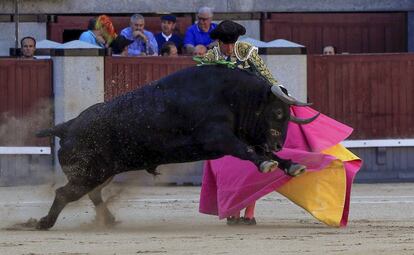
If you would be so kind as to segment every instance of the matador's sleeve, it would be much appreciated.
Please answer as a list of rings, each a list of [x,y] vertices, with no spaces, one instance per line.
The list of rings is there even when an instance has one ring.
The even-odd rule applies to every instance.
[[[204,63],[213,62],[217,60],[216,57],[216,52],[214,51],[214,47],[213,49],[209,49],[205,55],[205,56],[201,59]]]
[[[275,79],[270,71],[267,67],[263,60],[256,51],[253,51],[249,59],[247,60],[249,61],[251,65],[253,65],[256,70],[272,84],[276,84],[278,83],[276,79]]]

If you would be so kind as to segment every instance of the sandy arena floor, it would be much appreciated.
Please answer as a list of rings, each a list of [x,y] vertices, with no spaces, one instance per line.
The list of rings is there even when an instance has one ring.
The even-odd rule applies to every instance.
[[[66,207],[54,228],[48,231],[26,231],[8,230],[13,224],[25,222],[31,217],[39,218],[48,212],[55,189],[49,186],[0,187],[0,254],[173,254],[376,254],[414,254],[414,183],[412,184],[386,184],[354,185],[351,204],[350,221],[348,227],[340,229],[327,227],[315,221],[311,215],[276,193],[272,193],[258,202],[256,212],[258,226],[229,226],[215,217],[198,213],[198,203],[200,187],[146,187],[111,185],[105,192],[106,197],[116,195],[109,207],[120,222],[114,228],[106,229],[93,224],[95,213],[90,201],[85,198]]]

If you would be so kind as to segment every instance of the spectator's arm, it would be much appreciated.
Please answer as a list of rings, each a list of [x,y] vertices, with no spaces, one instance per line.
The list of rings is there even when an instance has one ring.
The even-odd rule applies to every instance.
[[[158,55],[158,45],[156,40],[153,34],[152,33],[148,33],[147,37],[148,41],[148,44],[150,48],[150,53],[152,53],[152,55]]]
[[[124,36],[126,38],[130,40],[134,40],[134,42],[129,45],[128,48],[128,56],[140,56],[141,54],[141,50],[139,49],[137,41],[135,39],[129,31],[131,31],[127,28],[126,28],[122,30],[120,34]]]
[[[184,40],[183,42],[186,53],[191,54],[193,53],[195,46],[195,37],[190,28],[192,27],[188,28],[185,35]]]
[[[96,39],[89,34],[89,32],[83,32],[80,37],[79,40],[85,42],[95,45],[97,44]]]
[[[190,44],[185,44],[187,45],[184,45],[185,52],[188,54],[193,54],[193,53],[195,49],[195,48],[194,46]]]
[[[128,48],[128,55],[131,56],[140,56],[141,54],[141,50],[132,48],[131,45],[133,44],[130,44]]]

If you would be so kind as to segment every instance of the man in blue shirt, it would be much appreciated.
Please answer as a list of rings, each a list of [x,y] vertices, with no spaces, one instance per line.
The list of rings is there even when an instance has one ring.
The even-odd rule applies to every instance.
[[[166,42],[173,42],[178,50],[178,53],[181,53],[181,50],[183,45],[182,38],[178,35],[173,33],[176,23],[176,17],[173,15],[165,15],[161,17],[161,30],[163,31],[155,35],[156,40],[158,45],[158,51],[160,54],[162,46]]]
[[[96,29],[96,24],[97,18],[93,18],[89,20],[87,31],[83,32],[80,36],[79,40],[82,41],[101,47],[105,47],[105,39],[103,38],[102,33],[100,30]]]
[[[144,29],[145,24],[144,17],[139,14],[134,14],[130,19],[130,27],[125,28],[121,31],[121,35],[130,40],[133,40],[134,42],[128,46],[128,55],[131,56],[154,55],[158,55],[158,46],[156,40],[154,36],[151,32]]]
[[[184,46],[187,53],[192,54],[194,50],[195,46],[200,44],[206,46],[207,48],[211,48],[216,44],[210,37],[210,32],[216,28],[217,24],[212,23],[213,13],[211,8],[207,7],[201,7],[198,12],[197,16],[198,22],[187,29],[184,40]]]

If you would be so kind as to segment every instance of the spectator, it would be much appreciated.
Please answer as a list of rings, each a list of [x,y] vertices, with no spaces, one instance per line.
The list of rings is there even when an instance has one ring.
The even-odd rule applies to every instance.
[[[130,40],[121,35],[119,35],[113,40],[110,46],[111,46],[112,50],[112,55],[115,56],[128,56],[128,47],[133,41],[134,40]]]
[[[133,40],[134,42],[128,46],[128,56],[153,55],[158,55],[158,47],[157,42],[154,36],[151,32],[144,29],[145,25],[145,21],[143,16],[139,14],[134,14],[130,19],[130,27],[125,28],[121,31],[121,35],[130,40]]]
[[[324,47],[323,50],[323,55],[335,55],[337,53],[336,49],[337,48],[331,45],[328,45]]]
[[[25,36],[27,37],[22,38],[20,44],[21,42],[21,56],[22,58],[31,59],[35,59],[34,55],[36,48],[36,42],[35,38],[29,36]]]
[[[105,15],[102,15],[98,16],[95,26],[96,29],[100,31],[103,38],[105,42],[105,47],[108,48],[112,42],[117,36],[115,29],[109,17]]]
[[[174,42],[170,41],[164,43],[161,49],[161,53],[159,53],[163,56],[169,56],[174,57],[178,56],[178,51],[176,46]]]
[[[178,50],[179,53],[181,53],[182,45],[183,44],[182,39],[179,35],[173,33],[174,30],[176,25],[176,17],[173,15],[165,15],[161,17],[161,30],[163,31],[155,35],[156,40],[158,45],[158,52],[161,52],[161,47],[162,49],[163,44],[167,42],[173,42]],[[164,54],[160,53],[160,56]]]
[[[198,12],[197,18],[198,22],[187,29],[184,40],[184,46],[187,53],[192,54],[196,46],[200,44],[205,46],[208,48],[212,48],[214,45],[214,41],[210,37],[210,32],[216,28],[217,24],[212,23],[213,13],[211,8],[207,7],[201,7]]]
[[[101,30],[97,29],[96,30],[96,26],[97,18],[95,17],[89,20],[87,31],[83,32],[80,36],[79,40],[82,41],[101,47],[105,47],[105,39],[103,38]]]
[[[197,45],[194,49],[193,56],[197,56],[204,57],[207,52],[207,48],[203,45],[199,44],[201,45]]]

